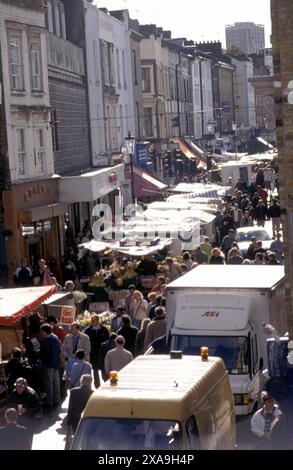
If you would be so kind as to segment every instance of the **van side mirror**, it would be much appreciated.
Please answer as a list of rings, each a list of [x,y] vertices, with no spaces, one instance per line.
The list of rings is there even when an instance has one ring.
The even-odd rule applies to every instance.
[[[264,366],[264,361],[262,357],[261,357],[259,361],[259,370],[262,371]]]

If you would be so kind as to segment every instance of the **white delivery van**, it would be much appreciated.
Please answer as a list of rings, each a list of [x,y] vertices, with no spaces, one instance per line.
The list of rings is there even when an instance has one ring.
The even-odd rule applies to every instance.
[[[254,168],[258,162],[256,161],[250,161],[242,160],[240,161],[230,161],[222,164],[221,167],[222,183],[227,184],[230,177],[232,178],[234,185],[238,182],[239,178],[248,185],[252,184],[253,176],[252,178]]]
[[[213,450],[234,449],[236,440],[235,414],[232,393],[226,369],[221,358],[209,357],[205,360],[195,356],[183,356],[177,352],[170,355],[140,356],[131,362],[118,373],[118,381],[114,386],[108,381],[96,390],[91,396],[81,418],[72,446],[72,450]]]
[[[260,398],[260,393],[264,384],[262,369],[267,367],[266,337],[263,331],[263,322],[272,324],[281,335],[287,330],[287,321],[285,307],[284,278],[284,266],[255,266],[201,265],[167,286],[167,332],[171,337],[171,349],[182,350],[184,354],[199,354],[201,346],[208,346],[210,355],[222,358],[228,371],[237,415],[244,415],[252,412]]]

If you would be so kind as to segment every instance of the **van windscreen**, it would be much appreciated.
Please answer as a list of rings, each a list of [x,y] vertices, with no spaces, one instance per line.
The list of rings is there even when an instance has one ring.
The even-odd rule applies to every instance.
[[[138,419],[93,417],[82,420],[75,436],[72,448],[74,450],[165,450],[170,450],[174,441],[174,434],[178,436],[179,428],[179,424],[174,421]]]
[[[215,337],[211,336],[198,336],[176,335],[173,340],[175,344],[171,345],[174,349],[183,351],[183,354],[190,355],[200,355],[200,348],[204,346],[208,347],[210,356],[220,357],[224,361],[226,368],[230,374],[247,374],[249,370],[248,337],[219,336]]]

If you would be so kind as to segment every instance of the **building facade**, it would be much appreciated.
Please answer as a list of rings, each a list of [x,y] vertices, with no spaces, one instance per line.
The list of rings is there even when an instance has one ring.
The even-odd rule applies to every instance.
[[[211,69],[213,104],[213,108],[215,127],[215,132],[219,135],[232,133],[232,124],[235,119],[234,77],[235,68],[232,64],[231,59],[228,55],[224,54],[222,50],[222,45],[220,41],[212,41],[210,42],[201,42],[196,44],[197,49],[207,54],[212,62]]]
[[[49,78],[49,89],[51,109],[51,122],[54,156],[55,173],[62,176],[88,170],[91,166],[90,134],[88,118],[88,104],[86,80],[86,71],[84,57],[84,38],[85,34],[83,24],[83,0],[73,0],[72,2],[48,0],[45,15],[45,19],[47,31],[48,70]],[[78,21],[79,28],[74,27]]]
[[[7,160],[4,164],[6,181],[2,193],[3,215],[6,255],[10,277],[24,255],[33,266],[40,257],[59,257],[60,249],[59,230],[59,217],[64,211],[64,206],[58,202],[58,180],[52,177],[54,170],[54,164],[50,118],[50,108],[44,13],[44,2],[36,0],[24,3],[16,0],[0,2],[0,19],[1,69],[3,93],[2,100],[2,112],[5,116],[5,126],[1,125],[2,135],[1,143],[2,147],[1,152],[2,160],[6,153]]]
[[[293,63],[290,59],[292,51],[293,33],[292,25],[293,19],[293,3],[289,0],[271,0],[272,34],[273,59],[274,63],[274,74],[276,125],[277,146],[279,151],[278,162],[279,168],[280,200],[282,208],[282,223],[284,243],[285,262],[286,284],[287,312],[280,312],[281,315],[287,315],[289,334],[290,338],[293,333],[293,298],[292,294],[293,274],[293,159],[293,150],[292,146],[293,134],[293,106],[292,91]]]
[[[235,116],[236,121],[238,126],[245,131],[248,131],[256,126],[256,113],[255,92],[251,80],[254,75],[254,65],[251,58],[246,57],[248,56],[243,54],[232,57],[232,64],[235,66],[234,81]]]
[[[265,35],[264,26],[260,25],[250,22],[238,22],[233,25],[227,25],[225,29],[226,33],[226,49],[230,51],[234,49],[240,52],[244,52],[248,54],[257,53],[261,50],[265,48]]]
[[[161,167],[164,154],[169,151],[171,140],[175,137],[194,137],[194,122],[191,71],[192,56],[189,51],[184,45],[184,39],[172,39],[170,31],[165,31],[155,25],[140,25],[140,33],[143,37],[141,43],[142,90],[143,94],[144,132],[145,138],[152,143],[156,151],[157,159],[157,171]]]

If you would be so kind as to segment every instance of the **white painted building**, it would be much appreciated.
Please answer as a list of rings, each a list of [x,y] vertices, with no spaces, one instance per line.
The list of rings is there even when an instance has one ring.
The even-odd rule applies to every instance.
[[[213,114],[213,103],[212,80],[211,67],[212,63],[210,60],[199,55],[195,55],[192,63],[191,70],[192,79],[193,101],[194,123],[194,135],[196,140],[201,140],[204,136],[208,134],[208,129],[207,124],[214,121]]]
[[[232,63],[235,67],[234,80],[235,115],[237,124],[244,130],[248,130],[256,126],[255,90],[250,80],[254,77],[254,66],[251,58],[243,57],[236,58],[232,57]]]
[[[104,9],[100,9],[84,0],[86,11],[85,17],[86,37],[86,53],[90,119],[93,166],[104,166],[113,163],[113,157],[120,152],[129,130],[135,136],[135,119],[132,72],[132,63],[128,11],[122,11],[123,22],[119,20]]]
[[[22,8],[19,3],[12,1],[9,3],[0,1],[0,37],[4,96],[6,120],[9,166],[11,182],[44,178],[54,173],[54,167],[50,121],[50,109],[48,85],[48,80],[45,26],[44,19],[44,12],[41,8],[35,9]]]
[[[104,126],[103,91],[102,84],[101,54],[100,47],[99,12],[96,6],[84,0],[85,14],[85,27],[86,49],[87,79],[89,101],[89,110],[91,134],[92,160],[94,166],[108,165],[108,157],[106,153],[106,148]]]

